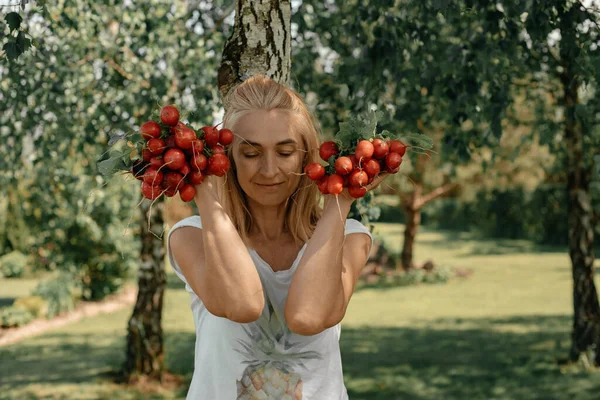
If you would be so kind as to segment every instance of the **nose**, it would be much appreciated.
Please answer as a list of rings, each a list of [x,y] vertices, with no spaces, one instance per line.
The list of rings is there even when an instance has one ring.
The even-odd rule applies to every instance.
[[[266,152],[262,160],[261,167],[260,171],[263,176],[268,179],[272,179],[276,177],[278,173],[278,169],[277,160],[275,154],[270,152]]]

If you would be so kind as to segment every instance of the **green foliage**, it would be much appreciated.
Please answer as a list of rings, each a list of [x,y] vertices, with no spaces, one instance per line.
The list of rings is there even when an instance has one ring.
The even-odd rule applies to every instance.
[[[48,313],[48,301],[44,300],[41,296],[24,296],[18,298],[14,301],[13,306],[21,308],[28,311],[32,315],[37,318],[43,318],[47,317]]]
[[[35,296],[39,296],[47,302],[47,317],[51,318],[55,316],[72,310],[75,308],[76,294],[74,278],[68,274],[63,273],[53,278],[47,280],[41,281],[32,293]]]
[[[20,307],[13,306],[6,307],[0,308],[0,326],[3,328],[8,328],[17,327],[25,325],[34,319],[34,316],[28,311]]]
[[[22,253],[18,251],[13,251],[0,257],[0,274],[6,278],[16,278],[21,277],[27,268],[29,261],[27,256]]]
[[[133,6],[118,2],[76,2],[68,0],[50,5],[42,12],[33,9],[21,12],[21,30],[35,31],[40,42],[35,51],[27,51],[11,62],[0,66],[0,188],[8,190],[11,199],[4,215],[0,206],[0,247],[10,250],[16,249],[34,254],[37,268],[65,271],[75,277],[77,286],[85,299],[98,299],[116,290],[137,266],[140,244],[136,238],[142,222],[136,205],[140,197],[139,182],[117,175],[105,180],[96,162],[117,138],[135,138],[138,127],[164,104],[176,104],[192,112],[181,115],[186,122],[204,125],[211,123],[210,118],[219,111],[217,81],[216,76],[224,40],[231,28],[227,23],[216,28],[229,4],[216,0],[209,9],[200,11],[187,2],[172,6],[161,1],[144,2]]]
[[[485,237],[496,238],[521,239],[527,239],[537,244],[545,245],[568,246],[568,222],[566,204],[568,196],[564,187],[553,185],[541,185],[532,192],[519,188],[501,191],[480,192],[473,201],[464,202],[459,199],[445,199],[427,209],[428,217],[427,225],[431,228],[458,231],[473,231]],[[594,207],[600,210],[600,189],[592,192],[594,203]]]

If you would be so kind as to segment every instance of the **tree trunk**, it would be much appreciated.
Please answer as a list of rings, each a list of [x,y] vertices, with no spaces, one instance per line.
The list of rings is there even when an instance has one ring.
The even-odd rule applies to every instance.
[[[401,255],[402,269],[407,270],[414,268],[414,262],[413,251],[416,234],[421,220],[421,209],[405,208],[406,218],[407,220],[404,235],[403,249]]]
[[[591,173],[590,169],[586,167],[583,151],[583,130],[575,115],[575,108],[578,103],[578,92],[579,83],[576,77],[567,70],[562,77],[562,82],[564,90],[565,120],[565,142],[567,150],[569,251],[572,264],[574,315],[570,361],[577,361],[582,353],[595,346],[596,350],[595,364],[600,366],[600,310],[600,306],[594,280],[594,255],[593,242],[594,238],[593,213],[589,188]]]
[[[408,270],[414,268],[414,262],[413,251],[416,234],[421,220],[421,212],[418,204],[421,198],[423,186],[418,183],[415,187],[414,191],[410,196],[409,200],[403,203],[403,207],[405,211],[406,219],[403,248],[401,255],[401,265],[404,270]]]
[[[231,88],[249,77],[260,73],[285,85],[289,85],[290,79],[291,51],[291,36],[290,32],[291,20],[291,2],[284,0],[253,1],[247,0],[236,0],[236,12],[234,29],[232,35],[226,42],[221,65],[218,72],[218,86],[223,100]]]
[[[571,350],[569,357],[571,361],[577,361],[589,350],[593,349],[596,353],[593,362],[596,366],[600,365],[600,306],[594,280],[594,257],[593,242],[594,238],[593,211],[590,192],[591,168],[584,154],[584,128],[576,113],[576,108],[579,104],[578,92],[582,77],[577,74],[578,66],[572,64],[578,59],[580,48],[576,30],[572,28],[578,23],[578,6],[559,9],[559,28],[562,34],[560,46],[560,57],[563,69],[560,77],[564,92],[562,101],[565,112],[565,141],[567,156],[568,216],[569,230],[569,252],[572,264],[574,313]]]
[[[144,375],[155,380],[161,380],[164,370],[164,354],[162,324],[161,326],[163,300],[166,283],[166,277],[163,265],[165,254],[165,249],[162,237],[163,231],[163,200],[155,202],[150,213],[150,201],[145,199],[141,204],[142,220],[141,238],[142,244],[138,274],[138,285],[139,289],[136,303],[128,324],[127,351],[124,372],[129,382],[138,375]],[[150,214],[150,226],[148,226],[148,218]]]

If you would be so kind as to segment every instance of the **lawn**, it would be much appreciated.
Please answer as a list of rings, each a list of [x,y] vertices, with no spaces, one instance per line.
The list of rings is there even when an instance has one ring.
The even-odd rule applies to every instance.
[[[468,278],[454,280],[447,284],[387,289],[363,289],[355,293],[343,323],[341,342],[346,385],[351,399],[572,399],[597,399],[600,392],[600,374],[560,368],[555,361],[567,355],[570,343],[572,288],[568,254],[565,249],[539,248],[526,241],[479,240],[471,235],[422,230],[417,239],[416,253],[417,263],[430,258],[440,264],[474,271]],[[153,397],[109,383],[107,376],[124,360],[125,328],[131,309],[125,309],[116,313],[86,319],[14,345],[0,348],[0,399],[54,398],[59,399],[100,399],[185,398],[186,384],[179,390],[156,393]],[[169,272],[169,286],[166,296],[163,324],[165,331],[168,368],[189,382],[192,372],[194,335],[188,296],[173,274]],[[394,224],[376,224],[375,233],[383,236],[392,249],[399,250],[403,226]],[[0,298],[8,297],[4,284],[0,290]]]

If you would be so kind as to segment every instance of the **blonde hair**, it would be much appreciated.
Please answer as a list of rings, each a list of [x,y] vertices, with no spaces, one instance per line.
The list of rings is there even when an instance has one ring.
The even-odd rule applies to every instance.
[[[310,162],[318,162],[319,136],[317,125],[301,96],[294,91],[262,75],[257,75],[249,78],[231,90],[224,102],[226,109],[223,121],[223,128],[233,129],[237,121],[246,114],[254,110],[282,110],[291,114],[292,127],[301,137],[306,152],[303,157],[302,170],[297,173],[303,173],[304,167]],[[307,242],[312,235],[323,210],[319,206],[320,195],[317,186],[307,176],[303,175],[296,190],[286,204],[285,229],[290,232],[296,244]],[[222,204],[245,244],[250,245],[248,236],[253,224],[252,216],[249,210],[246,196],[237,180],[235,163],[232,152],[233,146],[229,146],[227,155],[231,162],[231,167],[227,173],[225,185],[219,185],[218,194]]]

